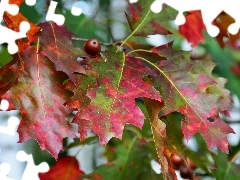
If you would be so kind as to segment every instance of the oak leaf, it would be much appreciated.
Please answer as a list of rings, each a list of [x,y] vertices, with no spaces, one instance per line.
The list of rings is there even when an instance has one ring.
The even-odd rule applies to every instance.
[[[22,117],[20,124],[17,131],[19,134],[19,142],[24,142],[31,138],[37,139],[41,149],[47,149],[56,159],[60,150],[63,149],[62,142],[63,138],[68,137],[75,137],[75,132],[67,119],[68,114],[73,111],[72,109],[63,105],[66,100],[72,93],[65,89],[63,82],[68,77],[64,73],[56,71],[51,61],[39,51],[39,46],[34,46],[27,49],[19,54],[18,66],[24,66],[24,70],[22,72],[20,67],[15,67],[12,72],[17,77],[18,81],[13,87],[4,94],[1,98],[8,100],[10,105],[9,110],[15,109],[20,110]]]
[[[71,37],[73,37],[73,33],[69,32],[65,26],[58,26],[57,24],[53,23],[49,23],[45,22],[38,25],[42,30],[41,31],[38,35],[42,44],[43,52],[43,54],[47,56],[54,64],[57,71],[62,71],[66,73],[69,77],[70,80],[74,83],[76,83],[77,79],[75,74],[73,73],[80,73],[85,74],[85,71],[81,64],[77,61],[77,58],[81,56],[86,56],[86,53],[81,50],[82,49],[75,47],[71,41]]]
[[[135,98],[146,97],[161,101],[159,93],[150,85],[142,80],[143,77],[153,73],[153,72],[140,61],[132,57],[125,58],[124,53],[122,52],[116,52],[116,50],[109,50],[102,52],[105,58],[105,62],[94,62],[91,64],[97,76],[96,85],[88,90],[87,95],[91,100],[91,103],[80,110],[73,119],[73,123],[78,124],[81,141],[88,135],[88,133],[92,130],[99,136],[100,144],[106,144],[113,136],[121,139],[123,131],[124,125],[128,123],[136,126],[140,128],[142,127],[144,120],[144,116],[140,109],[135,105]],[[73,90],[76,96],[78,92],[74,88]]]
[[[170,30],[168,30],[167,25],[165,28],[164,23],[168,23],[167,22],[175,19],[177,15],[177,11],[172,8],[168,6],[163,6],[163,8],[161,12],[156,14],[150,10],[150,7],[153,1],[150,1],[140,0],[136,3],[131,4],[128,0],[129,14],[126,14],[128,21],[129,24],[131,29],[134,33],[133,35],[138,36],[145,36],[157,34],[163,34],[161,35],[171,34]]]
[[[215,146],[219,147],[222,151],[228,152],[228,148],[227,133],[234,133],[231,127],[219,118],[219,113],[231,109],[231,101],[230,92],[223,87],[227,81],[222,78],[218,78],[211,75],[213,69],[215,65],[211,60],[193,60],[183,61],[180,59],[171,59],[171,56],[166,56],[167,60],[163,60],[158,62],[155,67],[157,76],[153,77],[154,83],[154,87],[159,87],[159,90],[164,102],[165,102],[164,106],[160,112],[160,116],[163,116],[175,111],[182,113],[187,118],[182,121],[182,131],[186,139],[189,140],[195,133],[199,132],[210,147]],[[153,51],[157,52],[161,55],[162,48],[157,48]]]

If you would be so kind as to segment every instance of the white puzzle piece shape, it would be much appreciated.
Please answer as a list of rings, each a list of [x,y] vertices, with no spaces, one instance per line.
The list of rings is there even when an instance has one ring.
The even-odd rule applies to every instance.
[[[11,165],[8,163],[4,163],[6,162],[0,164],[0,180],[14,180],[16,179],[9,178],[8,175],[11,169]]]
[[[176,25],[181,25],[185,23],[185,18],[183,14],[184,12],[197,10],[201,10],[203,21],[206,27],[207,31],[210,36],[215,37],[219,34],[219,31],[218,27],[214,26],[212,23],[217,16],[223,11],[225,12],[233,18],[235,19],[235,23],[231,24],[228,28],[229,33],[233,34],[233,35],[237,33],[239,31],[240,25],[240,13],[239,9],[240,5],[240,0],[212,0],[208,1],[204,0],[205,1],[193,0],[155,0],[152,4],[150,8],[154,13],[160,13],[162,9],[162,4],[166,4],[177,10],[179,12],[175,20]],[[138,1],[136,0],[130,0],[130,3],[134,3]]]
[[[20,122],[20,121],[17,117],[13,116],[11,116],[8,120],[8,126],[6,127],[0,126],[0,133],[6,134],[12,136],[14,136],[16,134],[16,130]]]
[[[57,25],[63,25],[65,21],[65,17],[63,15],[59,14],[55,14],[55,10],[57,6],[58,2],[52,1],[51,0],[49,7],[48,12],[47,10],[46,21],[52,21],[56,22]]]
[[[49,171],[49,165],[45,162],[40,163],[42,164],[36,165],[35,166],[35,162],[34,164],[33,158],[31,154],[28,154],[23,151],[18,151],[16,155],[17,160],[23,162],[27,161],[27,164],[23,174],[21,180],[29,180],[29,177],[31,177],[31,180],[39,180],[38,174],[41,172],[42,173]]]
[[[25,0],[25,3],[29,6],[34,6],[36,4],[36,0]]]
[[[20,39],[26,37],[26,34],[29,29],[30,29],[30,25],[28,22],[24,21],[20,23],[20,28],[19,26],[20,31],[18,32],[16,32],[0,24],[0,40],[0,44],[7,43],[8,45],[8,50],[10,54],[13,54],[17,52],[18,50],[18,46],[17,46],[15,41],[18,39]],[[13,4],[9,4],[9,1],[7,0],[1,0],[0,5],[0,23],[2,22],[4,12],[7,12],[11,14],[11,15],[15,15],[19,12],[19,8],[18,6]]]

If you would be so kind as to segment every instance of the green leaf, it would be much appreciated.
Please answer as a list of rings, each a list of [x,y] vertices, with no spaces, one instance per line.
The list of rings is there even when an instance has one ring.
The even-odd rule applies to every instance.
[[[218,155],[214,157],[214,158],[217,168],[216,170],[212,170],[212,173],[216,179],[229,180],[231,179],[234,180],[240,179],[240,175],[239,173],[240,169],[240,165],[239,165],[229,162],[227,154],[220,151],[218,151]]]
[[[145,36],[157,34],[161,34],[165,35],[170,33],[171,32],[162,25],[168,21],[175,20],[178,13],[177,11],[172,8],[168,6],[163,6],[163,8],[161,12],[156,14],[150,10],[150,7],[153,1],[154,0],[147,0],[149,1],[144,0],[140,0],[136,3],[131,4],[128,0],[129,11],[130,13],[127,17],[130,27],[133,33],[133,35],[141,36]]]
[[[115,152],[117,156],[116,160],[112,162],[108,162],[108,163],[99,167],[92,173],[83,177],[89,178],[93,180],[101,179],[104,180],[110,180],[114,179],[119,180],[125,179],[140,180],[146,180],[150,179],[153,180],[157,179],[156,180],[160,179],[161,175],[156,174],[153,170],[150,163],[151,162],[150,153],[148,149],[147,148],[146,144],[142,143],[135,137],[136,138],[130,138],[126,139],[124,138],[123,142],[116,146]]]

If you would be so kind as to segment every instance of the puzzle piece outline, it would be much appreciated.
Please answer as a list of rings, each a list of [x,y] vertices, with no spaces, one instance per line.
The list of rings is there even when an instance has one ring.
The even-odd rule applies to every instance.
[[[22,38],[26,37],[26,33],[30,30],[30,24],[26,21],[22,21],[19,26],[20,31],[18,32],[12,30],[0,24],[0,41],[0,45],[6,43],[8,44],[8,51],[10,54],[14,54],[18,52],[18,47],[15,41]],[[53,21],[57,23],[59,25],[63,25],[65,21],[65,17],[63,15],[59,14],[55,14],[55,10],[57,6],[58,2],[50,0],[50,4],[47,13],[46,18],[45,16],[46,21]],[[4,12],[7,12],[14,16],[18,14],[19,10],[19,7],[15,4],[9,4],[9,0],[2,0],[0,3],[0,23],[2,22]],[[76,7],[73,6],[71,9],[71,13],[75,16],[77,16],[81,15],[83,9]],[[36,0],[25,0],[25,3],[29,6],[33,6],[36,4]]]
[[[28,154],[24,151],[18,151],[16,155],[16,159],[21,162],[25,162],[26,160],[27,164],[26,167],[23,173],[21,180],[29,180],[29,176],[30,176],[32,180],[34,180],[39,179],[38,175],[40,171],[41,172],[44,173],[49,171],[50,167],[49,166],[46,162],[42,162],[38,165],[35,165],[32,154]]]
[[[223,11],[235,19],[235,23],[231,24],[228,28],[229,33],[233,34],[233,35],[237,33],[239,31],[240,25],[240,12],[237,7],[240,7],[240,1],[238,0],[213,0],[209,1],[181,0],[155,0],[152,4],[150,8],[154,13],[158,13],[161,12],[163,3],[164,4],[166,4],[177,10],[179,12],[175,20],[176,25],[181,25],[185,23],[186,19],[183,13],[188,11],[201,10],[203,21],[206,27],[207,31],[210,36],[215,37],[219,34],[219,28],[216,26],[212,24],[213,20]]]
[[[13,54],[17,52],[18,51],[18,47],[15,41],[22,38],[26,37],[26,33],[28,32],[30,28],[30,24],[26,21],[22,21],[19,25],[19,32],[13,31],[13,30],[6,27],[1,24],[0,25],[0,44],[7,43],[8,45],[8,52],[11,54]],[[2,21],[4,12],[8,12],[10,14],[14,16],[18,14],[19,10],[19,7],[15,4],[9,4],[9,0],[2,0],[0,3],[0,24]]]

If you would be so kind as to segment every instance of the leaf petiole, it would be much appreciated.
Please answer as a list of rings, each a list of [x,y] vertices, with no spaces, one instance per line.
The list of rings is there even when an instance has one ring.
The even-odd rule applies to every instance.
[[[122,41],[117,41],[113,43],[109,43],[99,42],[99,43],[105,46],[112,46],[117,45],[122,43]],[[80,38],[74,37],[73,37],[70,39],[77,41],[81,41],[85,42],[89,40],[89,39]]]
[[[148,16],[151,11],[150,9],[142,21],[136,28],[137,29],[134,29],[130,35],[124,40],[118,48],[116,52],[118,52],[121,48],[123,45],[124,44],[125,44],[130,37],[133,36],[133,35],[141,26]]]

